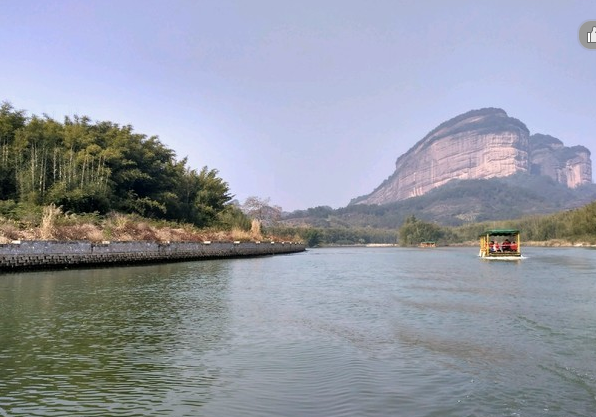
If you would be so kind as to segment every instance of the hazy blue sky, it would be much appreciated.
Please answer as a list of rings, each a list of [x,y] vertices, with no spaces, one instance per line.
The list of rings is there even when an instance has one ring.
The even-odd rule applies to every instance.
[[[596,51],[584,49],[578,41],[578,29],[586,20],[596,20],[595,1],[535,1],[265,0],[167,0],[97,0],[53,1],[5,0],[0,3],[0,98],[31,114],[46,114],[62,122],[64,115],[88,115],[93,121],[107,120],[134,127],[137,133],[157,136],[181,158],[187,156],[192,168],[216,168],[241,202],[251,195],[267,198],[287,211],[322,205],[342,208],[353,198],[370,192],[393,172],[395,160],[441,122],[466,111],[483,107],[500,107],[526,124],[532,133],[549,133],[569,145],[584,145],[596,153]]]

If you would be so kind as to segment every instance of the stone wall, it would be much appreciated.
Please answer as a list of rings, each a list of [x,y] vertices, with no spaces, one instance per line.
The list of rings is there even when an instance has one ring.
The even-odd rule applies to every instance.
[[[177,261],[234,257],[248,257],[300,252],[305,250],[305,244],[290,242],[174,242],[169,243],[149,242],[112,242],[94,243],[86,241],[68,241],[64,242],[48,241],[16,241],[9,244],[0,244],[0,271],[9,271],[110,265],[122,265],[138,263],[169,262]]]

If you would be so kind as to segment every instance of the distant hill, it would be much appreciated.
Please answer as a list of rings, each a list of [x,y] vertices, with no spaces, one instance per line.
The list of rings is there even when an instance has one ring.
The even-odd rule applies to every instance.
[[[335,210],[328,207],[318,207],[284,214],[283,223],[289,226],[309,225],[319,227],[367,227],[397,229],[407,217],[413,214],[418,218],[452,226],[481,221],[513,219],[534,214],[548,214],[567,210],[585,205],[596,200],[596,185],[588,184],[572,189],[558,183],[549,177],[519,173],[508,177],[487,179],[461,180],[454,180],[421,196],[381,205],[356,204]]]
[[[353,199],[350,204],[382,205],[422,196],[454,180],[484,180],[492,178],[499,178],[525,173],[534,176],[545,176],[570,189],[592,184],[592,173],[590,151],[582,146],[567,147],[558,139],[548,135],[537,134],[531,135],[527,127],[520,121],[507,115],[504,110],[496,108],[487,108],[468,112],[455,117],[441,124],[397,159],[394,173],[370,194]]]

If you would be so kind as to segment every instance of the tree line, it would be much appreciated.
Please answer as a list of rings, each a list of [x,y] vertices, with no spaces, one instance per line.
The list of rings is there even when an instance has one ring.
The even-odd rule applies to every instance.
[[[86,116],[65,117],[62,123],[46,115],[28,117],[24,110],[17,110],[7,101],[0,106],[0,200],[5,208],[13,204],[40,206],[54,204],[66,212],[85,213],[119,211],[138,214],[145,217],[192,223],[199,227],[213,226],[223,219],[230,221],[243,217],[240,210],[229,204],[232,197],[227,183],[218,176],[218,171],[207,167],[197,170],[188,167],[186,158],[177,161],[174,151],[166,147],[157,137],[136,133],[130,125],[123,126],[107,121],[93,122]]]
[[[563,240],[573,243],[583,243],[596,244],[596,201],[576,209],[568,210],[549,215],[538,215],[523,217],[519,219],[496,222],[487,222],[462,226],[453,229],[457,240],[462,241],[477,237],[484,229],[499,228],[514,228],[522,230],[522,239],[529,241]]]
[[[596,201],[579,208],[548,215],[534,215],[511,220],[473,223],[455,227],[443,226],[419,220],[413,216],[409,217],[399,229],[400,244],[407,245],[414,245],[426,240],[435,240],[445,244],[454,244],[475,241],[482,232],[489,229],[519,229],[522,233],[522,241],[545,241],[560,240],[572,243],[581,243],[596,244]]]
[[[278,224],[264,228],[266,232],[274,235],[289,236],[295,236],[296,240],[303,241],[310,247],[329,245],[361,245],[373,243],[390,244],[395,244],[398,240],[398,234],[396,230],[352,227],[289,227]]]
[[[286,227],[278,226],[273,229],[288,235],[295,234],[311,246],[328,245],[381,243],[396,243],[402,246],[416,246],[425,241],[434,241],[439,245],[448,245],[475,242],[481,233],[489,229],[521,229],[523,241],[544,241],[559,240],[575,243],[596,244],[596,201],[579,208],[548,215],[533,215],[511,220],[472,222],[459,226],[448,226],[420,219],[412,214],[407,215],[401,214],[405,219],[397,228],[347,227],[329,227],[321,226],[299,227]],[[317,208],[310,211],[327,211],[331,213],[333,209]]]

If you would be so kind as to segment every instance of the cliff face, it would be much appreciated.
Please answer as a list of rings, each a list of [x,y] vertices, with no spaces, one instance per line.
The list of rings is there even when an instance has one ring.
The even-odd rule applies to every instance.
[[[566,148],[558,139],[543,135],[530,136],[527,127],[520,121],[510,117],[502,109],[488,108],[468,112],[445,122],[432,131],[407,152],[397,159],[395,172],[369,195],[355,199],[351,204],[385,204],[421,195],[454,179],[484,179],[509,176],[518,172],[528,172],[538,175],[546,175],[571,188],[587,183],[592,183],[590,151],[583,147]]]
[[[583,146],[565,147],[560,140],[548,135],[535,134],[530,137],[530,150],[531,172],[532,174],[548,176],[565,185],[570,188],[575,188],[583,184],[591,183],[592,179],[592,171],[590,155],[590,151]]]

